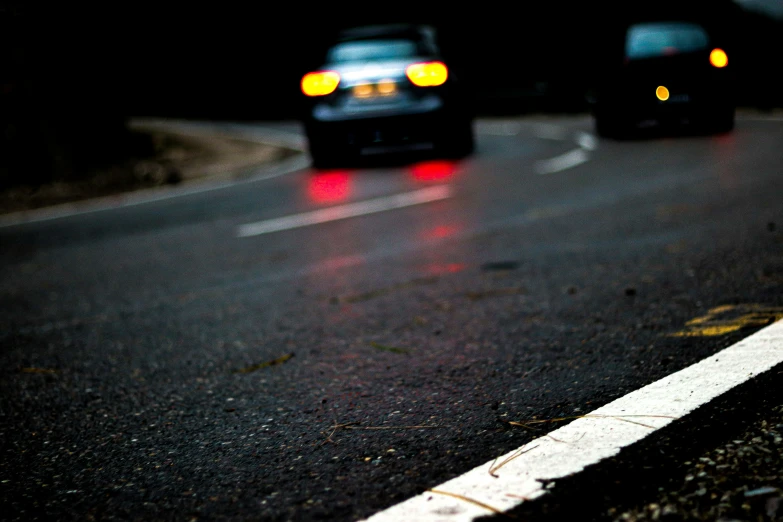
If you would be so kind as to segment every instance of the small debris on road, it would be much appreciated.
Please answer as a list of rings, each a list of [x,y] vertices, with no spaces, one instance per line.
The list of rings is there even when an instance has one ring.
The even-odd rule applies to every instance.
[[[525,293],[524,289],[520,287],[513,287],[511,288],[506,288],[477,292],[468,292],[464,295],[471,300],[474,301],[480,300],[486,298],[503,296],[514,295],[520,295]]]
[[[258,370],[264,368],[282,364],[286,362],[291,359],[295,354],[291,353],[282,356],[273,360],[249,366],[234,371],[231,373],[242,373],[240,374],[250,373]]]
[[[391,346],[384,345],[373,341],[369,345],[379,350],[384,351],[401,354],[408,354],[410,350]]]

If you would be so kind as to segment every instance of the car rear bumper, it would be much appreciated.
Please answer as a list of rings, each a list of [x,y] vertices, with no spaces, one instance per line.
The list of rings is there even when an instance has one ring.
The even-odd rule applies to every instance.
[[[380,102],[356,103],[345,102],[336,107],[326,103],[320,103],[313,106],[310,117],[315,122],[325,123],[332,122],[348,122],[375,119],[379,119],[432,114],[446,111],[443,99],[437,96],[430,95],[414,100],[408,99],[402,103],[391,101],[387,103]]]
[[[670,98],[664,102],[654,97],[654,87],[643,90],[633,89],[604,95],[594,106],[593,111],[597,116],[607,118],[630,125],[642,125],[646,123],[661,124],[679,124],[707,120],[734,107],[735,102],[730,89],[719,86],[702,88],[685,88],[672,91]]]
[[[349,119],[326,121],[311,119],[305,122],[305,127],[308,138],[311,142],[317,141],[319,145],[342,150],[348,150],[360,154],[370,154],[395,150],[434,148],[439,141],[448,136],[459,125],[470,121],[467,116],[450,112],[441,108],[433,111],[391,115],[383,117],[353,118]]]

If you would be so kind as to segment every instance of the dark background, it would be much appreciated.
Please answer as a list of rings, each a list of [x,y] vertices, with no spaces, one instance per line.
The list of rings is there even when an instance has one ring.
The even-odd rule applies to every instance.
[[[226,2],[175,6],[141,2],[98,6],[47,6],[26,2],[0,3],[0,110],[3,133],[0,185],[45,182],[58,177],[79,176],[93,163],[109,163],[128,153],[127,118],[135,116],[243,120],[295,119],[299,77],[315,65],[330,32],[350,25],[402,21],[431,23],[438,29],[447,53],[458,65],[473,88],[479,114],[512,114],[586,111],[585,92],[617,45],[620,28],[629,21],[646,18],[690,18],[709,24],[728,54],[739,79],[738,104],[767,110],[783,106],[783,85],[776,72],[783,47],[783,21],[745,10],[731,0],[660,2],[616,10],[614,3],[552,2],[441,4],[414,2],[309,5],[291,2],[244,4]]]

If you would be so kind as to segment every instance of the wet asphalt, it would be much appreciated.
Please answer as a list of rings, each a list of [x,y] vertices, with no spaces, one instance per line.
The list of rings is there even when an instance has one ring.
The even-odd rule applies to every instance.
[[[626,141],[600,141],[587,162],[559,172],[538,174],[539,162],[574,150],[575,137],[592,130],[588,117],[480,122],[477,154],[457,164],[427,159],[330,172],[303,170],[258,182],[148,204],[0,228],[0,431],[0,497],[5,520],[359,520],[541,436],[507,422],[580,415],[717,352],[765,326],[783,305],[782,125],[775,120],[739,119],[735,133],[722,136],[665,135]],[[664,515],[763,520],[780,491],[779,372],[777,368],[760,378],[585,475],[557,485],[551,497],[521,507],[516,516],[530,520],[562,517],[578,506],[581,519],[641,519]],[[236,237],[239,225],[440,185],[450,185],[453,196],[440,201],[253,237]],[[722,335],[672,336],[719,305],[729,309],[711,320],[729,323],[760,309],[764,318]],[[745,466],[739,454],[759,456],[727,493],[716,489],[719,449],[734,468]]]

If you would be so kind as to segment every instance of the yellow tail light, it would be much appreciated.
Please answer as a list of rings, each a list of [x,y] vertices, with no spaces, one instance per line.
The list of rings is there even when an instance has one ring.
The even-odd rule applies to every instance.
[[[420,87],[425,87],[438,86],[444,84],[448,77],[448,70],[445,64],[441,62],[426,62],[409,65],[406,69],[406,75],[413,84]]]
[[[722,68],[728,66],[728,58],[726,52],[719,48],[711,50],[710,57],[710,62],[714,67],[718,68]]]
[[[335,91],[340,81],[340,77],[338,73],[331,71],[320,71],[308,73],[304,75],[301,81],[301,89],[304,94],[308,96],[322,96],[327,95]]]

